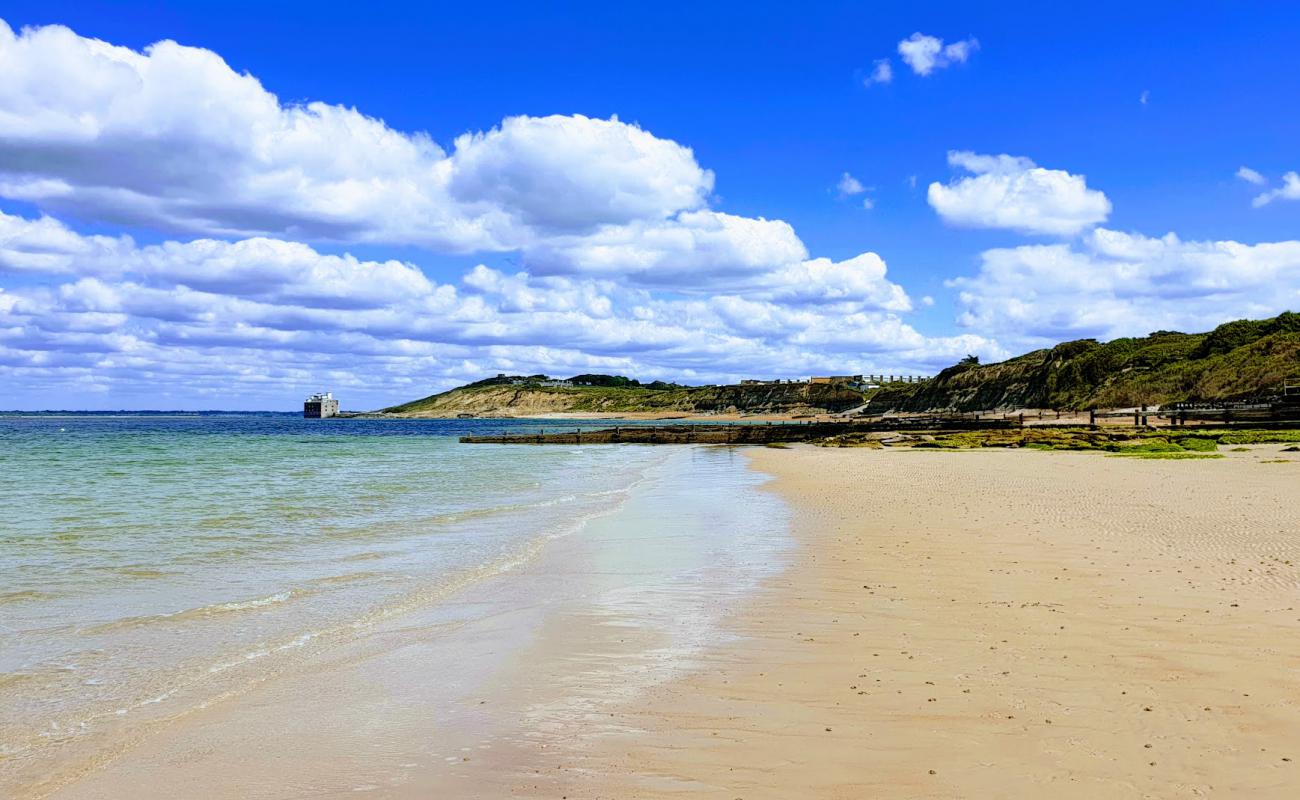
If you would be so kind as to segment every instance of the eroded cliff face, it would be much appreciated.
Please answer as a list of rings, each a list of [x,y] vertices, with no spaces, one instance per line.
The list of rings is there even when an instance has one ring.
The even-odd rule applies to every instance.
[[[403,416],[438,418],[467,414],[478,416],[526,416],[551,412],[569,412],[574,410],[580,399],[571,392],[510,386],[495,386],[475,389],[457,389],[385,410],[388,413]]]
[[[420,417],[450,417],[462,414],[503,417],[556,413],[682,412],[689,413],[793,414],[835,412],[858,406],[864,401],[861,394],[847,387],[821,384],[782,384],[749,386],[706,386],[664,390],[597,388],[548,388],[521,386],[494,386],[461,388],[384,410],[393,415]]]
[[[780,413],[837,412],[861,405],[864,401],[860,393],[845,386],[821,384],[738,385],[700,387],[685,392],[692,411],[736,411],[742,413]]]

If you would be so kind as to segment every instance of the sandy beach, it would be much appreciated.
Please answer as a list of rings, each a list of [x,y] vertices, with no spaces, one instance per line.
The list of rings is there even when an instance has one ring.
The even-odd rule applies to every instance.
[[[1276,463],[1278,447],[1262,447],[1213,461],[1134,461],[1079,454],[992,451],[944,453],[812,449],[750,451],[756,467],[778,477],[771,487],[793,504],[799,547],[793,565],[732,624],[742,639],[713,651],[691,676],[655,690],[623,710],[626,735],[575,741],[555,783],[524,789],[535,796],[776,798],[949,797],[1294,797],[1300,789],[1300,716],[1295,682],[1300,666],[1300,511],[1295,502],[1300,462]]]
[[[1094,454],[993,450],[954,452],[813,448],[683,451],[734,454],[734,469],[774,476],[761,490],[793,522],[784,545],[775,529],[743,547],[774,565],[759,583],[743,585],[754,566],[727,563],[741,542],[725,507],[739,494],[721,463],[699,478],[718,494],[682,504],[685,489],[670,482],[630,500],[624,514],[597,519],[583,534],[554,541],[533,563],[420,613],[394,618],[353,645],[167,725],[51,795],[62,798],[171,797],[593,798],[1144,797],[1293,797],[1300,788],[1300,715],[1295,687],[1300,668],[1300,511],[1294,502],[1300,459],[1262,445],[1218,460],[1128,460]],[[717,529],[700,550],[702,520]]]

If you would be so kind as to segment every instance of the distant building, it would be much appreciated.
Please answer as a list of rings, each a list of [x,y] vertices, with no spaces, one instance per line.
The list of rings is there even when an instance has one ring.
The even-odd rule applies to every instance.
[[[865,376],[864,386],[859,388],[878,388],[884,384],[897,382],[908,383],[921,383],[929,381],[930,377],[926,376],[910,375],[891,375],[879,374]]]
[[[513,386],[535,386],[545,388],[570,388],[576,385],[572,380],[553,379],[542,377],[541,379],[522,377],[510,379],[508,383]],[[581,385],[591,385],[585,383]]]
[[[339,402],[332,396],[332,392],[325,392],[311,395],[305,400],[303,414],[304,418],[325,418],[337,416],[339,412]]]

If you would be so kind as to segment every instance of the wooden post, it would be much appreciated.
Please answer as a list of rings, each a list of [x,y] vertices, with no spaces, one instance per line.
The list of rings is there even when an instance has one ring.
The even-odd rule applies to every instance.
[[[1019,425],[1020,427],[1024,427],[1024,415],[1022,411],[1019,415]]]
[[[1090,427],[1096,427],[1096,414],[1095,409],[1089,409],[1089,423]]]

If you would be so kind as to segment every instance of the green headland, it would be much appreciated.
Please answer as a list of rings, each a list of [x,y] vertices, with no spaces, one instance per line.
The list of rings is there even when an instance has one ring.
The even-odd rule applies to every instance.
[[[502,375],[384,409],[385,414],[416,417],[521,416],[553,414],[766,415],[797,417],[861,409],[867,413],[1006,410],[1025,408],[1072,410],[1153,406],[1174,402],[1208,402],[1266,400],[1276,395],[1289,379],[1300,382],[1300,314],[1288,312],[1269,319],[1232,321],[1202,334],[1158,330],[1145,337],[1122,338],[1103,343],[1093,339],[1069,341],[998,363],[982,364],[976,358],[967,358],[923,382],[861,382],[756,381],[739,384],[692,386],[591,373],[558,380],[545,375],[518,376]]]

